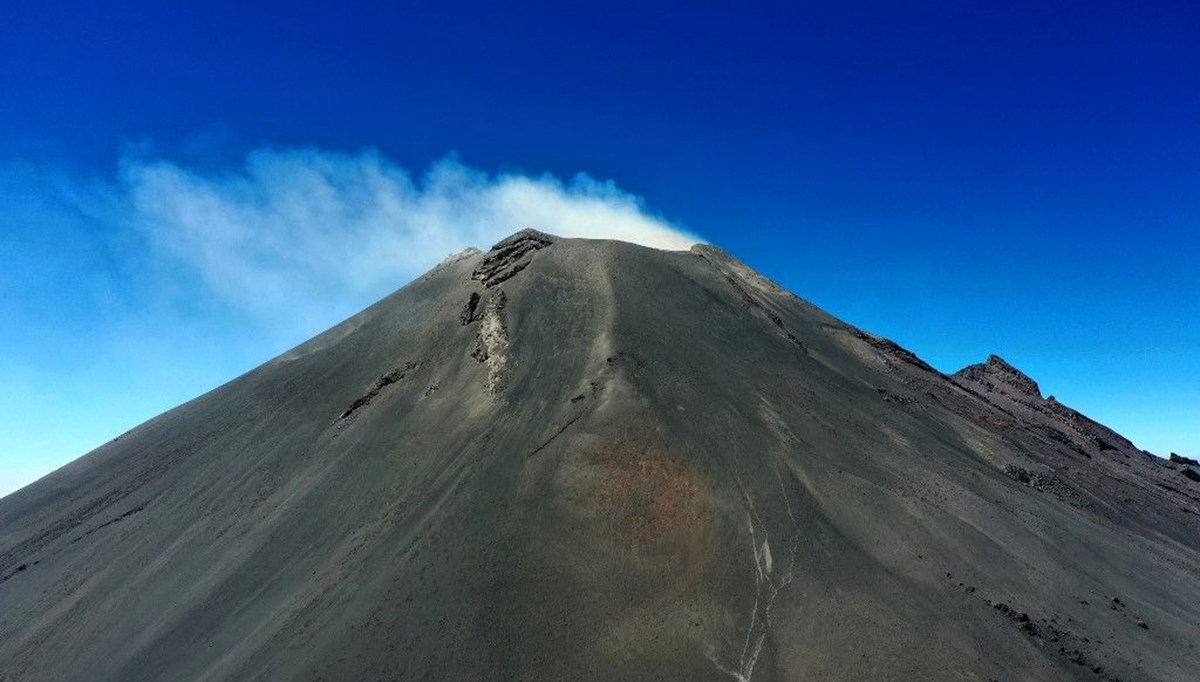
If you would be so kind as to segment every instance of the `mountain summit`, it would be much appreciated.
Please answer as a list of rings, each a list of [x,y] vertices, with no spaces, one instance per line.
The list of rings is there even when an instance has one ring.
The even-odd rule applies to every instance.
[[[895,343],[840,322],[710,245],[678,252],[522,231],[485,252],[465,251],[357,315],[226,385],[173,409],[0,501],[0,680],[296,679],[301,680],[773,680],[954,679],[1200,680],[1200,488],[1188,465],[1152,458],[1110,430],[1041,393],[1035,381],[996,356],[947,377]]]

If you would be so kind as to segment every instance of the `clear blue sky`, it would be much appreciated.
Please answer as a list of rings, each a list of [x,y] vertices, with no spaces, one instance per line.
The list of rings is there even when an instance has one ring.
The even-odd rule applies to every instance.
[[[405,280],[322,284],[321,276],[278,292],[304,291],[318,302],[291,324],[236,304],[224,257],[193,230],[214,192],[243,197],[295,181],[295,149],[311,150],[311,163],[362,165],[368,157],[418,176],[448,154],[480,173],[564,178],[583,172],[644,200],[640,209],[721,246],[841,318],[897,340],[947,372],[996,352],[1033,375],[1044,389],[1154,451],[1200,454],[1200,14],[1193,3],[923,2],[871,3],[631,3],[562,7],[433,2],[293,4],[92,2],[29,3],[5,12],[0,33],[0,495],[138,423],[259,363]],[[200,178],[164,208],[145,179],[158,190]],[[172,239],[156,237],[157,222],[129,217],[174,215]],[[256,176],[246,155],[269,154]],[[272,272],[286,280],[289,260]]]

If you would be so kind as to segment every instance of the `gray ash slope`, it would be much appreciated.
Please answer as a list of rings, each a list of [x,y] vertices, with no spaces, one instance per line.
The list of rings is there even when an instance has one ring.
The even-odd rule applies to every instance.
[[[754,679],[1196,680],[1200,672],[1200,484],[1184,475],[1187,465],[1151,458],[1111,431],[1040,393],[1035,382],[997,358],[946,377],[898,346],[839,321],[781,289],[713,247],[670,253],[612,241],[567,240],[522,231],[489,251],[455,258],[340,325],[216,390],[173,409],[0,502],[0,680],[285,679]]]

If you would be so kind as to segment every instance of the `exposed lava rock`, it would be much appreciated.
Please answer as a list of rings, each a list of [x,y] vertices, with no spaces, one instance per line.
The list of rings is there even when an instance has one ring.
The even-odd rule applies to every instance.
[[[487,367],[485,386],[489,394],[495,395],[503,389],[509,368],[509,332],[502,312],[506,304],[507,298],[505,292],[500,290],[487,297],[480,315],[480,323],[472,356]]]
[[[1017,393],[1041,399],[1041,392],[1037,382],[1010,364],[998,355],[992,354],[987,358],[986,362],[968,366],[952,375],[958,379],[982,385],[993,390],[997,389],[999,384],[1014,389]]]
[[[1200,462],[1195,459],[1179,455],[1177,453],[1171,452],[1168,460],[1174,463],[1195,466],[1200,466]]]
[[[926,372],[938,374],[937,370],[908,350],[891,340],[856,329],[852,330],[854,336],[886,354],[908,364],[912,365]]]
[[[367,393],[357,399],[338,417],[338,421],[342,423],[348,422],[354,418],[360,410],[372,403],[384,389],[402,380],[419,365],[415,362],[408,362],[401,367],[395,368],[382,376],[375,382]]]
[[[1000,431],[1005,431],[1013,429],[1016,425],[1015,420],[996,415],[980,412],[972,416],[976,422]]]
[[[463,326],[468,325],[480,319],[481,315],[478,314],[478,308],[481,298],[478,292],[471,292],[460,314],[460,321]]]
[[[528,266],[535,252],[551,245],[554,240],[550,235],[531,229],[525,229],[499,242],[489,251],[473,274],[473,278],[482,282],[485,287],[491,288],[513,277]]]
[[[1127,439],[1101,424],[1072,408],[1060,402],[1053,396],[1049,396],[1045,402],[1046,408],[1063,419],[1064,422],[1070,426],[1072,430],[1083,438],[1086,444],[1100,451],[1115,451],[1126,457],[1135,454],[1141,457],[1147,456],[1145,452],[1138,449]]]
[[[1000,615],[1016,624],[1018,631],[1040,645],[1048,644],[1057,644],[1056,653],[1071,663],[1086,668],[1105,682],[1121,682],[1121,678],[1106,672],[1103,666],[1092,663],[1086,648],[1091,646],[1091,640],[1059,625],[1057,619],[1053,617],[1048,618],[1044,617],[1037,621],[1027,613],[1019,611],[1002,602],[995,603],[985,600]]]
[[[1093,505],[1079,492],[1058,477],[1032,472],[1024,468],[1010,464],[1005,466],[1005,474],[1011,478],[1033,489],[1050,493],[1061,500],[1079,508],[1089,508]]]

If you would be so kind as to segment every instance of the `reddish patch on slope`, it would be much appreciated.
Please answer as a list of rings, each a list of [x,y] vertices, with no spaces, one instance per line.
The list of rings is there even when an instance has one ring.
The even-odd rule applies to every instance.
[[[657,448],[634,448],[609,447],[592,454],[592,461],[603,468],[603,478],[598,493],[603,512],[615,521],[621,534],[636,548],[651,545],[669,545],[665,549],[684,549],[700,541],[705,519],[704,486],[698,476],[673,456]]]
[[[975,421],[981,424],[1001,431],[1008,430],[1014,427],[1015,423],[1013,420],[983,413],[975,413],[973,417]]]

